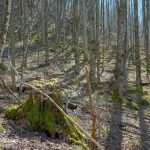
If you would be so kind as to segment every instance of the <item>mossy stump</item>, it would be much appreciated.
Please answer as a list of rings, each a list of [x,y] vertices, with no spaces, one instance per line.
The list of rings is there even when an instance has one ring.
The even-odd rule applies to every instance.
[[[82,135],[80,131],[64,116],[60,113],[60,111],[56,108],[54,104],[51,103],[48,99],[44,98],[40,95],[36,93],[37,94],[30,93],[27,101],[19,105],[15,105],[11,107],[5,111],[5,117],[9,119],[16,120],[23,120],[25,119],[28,123],[28,127],[34,131],[41,132],[43,132],[52,138],[64,139],[68,139],[69,141],[79,145],[81,145],[85,148],[83,149],[88,149],[86,145],[82,142]],[[54,93],[50,95],[61,108],[63,108],[63,106],[60,99],[58,95],[57,96],[55,92]]]

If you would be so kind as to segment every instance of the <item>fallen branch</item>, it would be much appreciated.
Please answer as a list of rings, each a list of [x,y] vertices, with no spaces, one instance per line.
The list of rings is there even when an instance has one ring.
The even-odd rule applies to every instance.
[[[4,80],[0,74],[0,79],[3,85],[8,91],[17,101],[19,104],[19,99],[12,91],[6,84]]]
[[[21,79],[17,71],[13,66],[10,61],[9,63],[12,69],[17,76],[18,78],[18,82],[20,82],[20,84],[27,86],[38,92],[43,95],[51,101],[62,114],[72,123],[83,133],[86,137],[96,145],[98,149],[102,149],[102,146],[93,138],[92,137],[89,133],[88,133],[79,125],[67,114],[63,111],[63,109],[59,106],[58,105],[50,96],[47,96],[49,95],[39,89],[35,87],[30,84],[26,83],[22,81],[21,80]]]

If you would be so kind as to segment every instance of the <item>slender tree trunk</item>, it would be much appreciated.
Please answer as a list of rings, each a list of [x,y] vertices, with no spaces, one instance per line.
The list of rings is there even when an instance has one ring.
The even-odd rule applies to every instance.
[[[86,62],[89,58],[88,57],[88,44],[87,31],[87,13],[86,0],[84,0],[82,1],[83,9],[83,20],[84,18],[83,22],[84,20],[83,27],[83,31],[84,37],[83,35],[84,49],[84,58]]]
[[[41,42],[43,47],[45,44],[45,40],[46,42],[45,37],[46,37],[45,34],[45,21],[46,23],[45,14],[45,0],[41,0],[41,21],[42,19],[41,24]]]
[[[149,40],[150,40],[149,35],[149,18],[148,20],[149,16],[149,0],[146,0],[146,6],[145,11],[146,9],[145,15],[145,19],[146,17],[145,22],[145,43],[146,53],[146,57],[147,71],[147,76],[149,80],[150,65],[150,53]]]
[[[12,4],[10,5],[12,5],[11,9],[12,7],[11,11],[10,26],[10,41],[11,55],[11,62],[14,67],[15,67],[15,39],[14,24],[14,0],[12,0]],[[16,83],[15,74],[13,70],[12,71],[11,75],[12,81],[12,90],[15,91],[16,89]]]
[[[79,45],[78,40],[78,31],[79,33],[78,24],[79,23],[78,20],[79,19],[78,16],[79,18],[78,13],[78,0],[74,0],[73,3],[73,25],[72,34],[73,38],[72,36],[73,40],[73,49],[75,57],[75,73],[78,74],[80,69],[80,61],[79,63],[80,59],[79,61],[80,57],[79,48],[78,43]]]
[[[94,31],[95,31],[94,28],[95,30],[94,25],[94,8],[95,4],[94,6],[94,1],[89,0],[88,3],[88,17],[89,21],[88,32],[88,40],[89,44],[90,60],[89,59],[90,67],[90,79],[92,83],[92,84],[96,82],[96,46],[95,48],[96,43],[95,39],[96,35]]]
[[[49,62],[49,55],[48,42],[48,0],[45,0],[45,54],[46,58],[45,61],[47,65]]]
[[[60,12],[59,14],[60,10],[59,8],[60,4],[59,6],[59,0],[56,0],[56,20],[55,25],[56,39],[56,46],[58,46],[59,40],[59,32],[60,34],[59,29],[59,16]]]
[[[23,38],[22,36],[23,40],[23,58],[22,65],[25,67],[27,67],[27,52],[29,41],[29,32],[28,19],[29,15],[28,17],[28,4],[27,0],[22,0],[22,16],[23,14],[22,18],[23,22],[22,20],[23,36],[22,34]]]
[[[4,26],[5,23],[5,2],[2,0],[0,0],[0,48],[2,48],[3,40],[3,33],[4,31],[3,32],[4,29],[5,24]]]
[[[122,98],[124,89],[125,88],[126,78],[126,60],[127,38],[127,0],[125,0],[120,2],[120,5],[118,9],[118,31],[117,42],[117,46],[116,63],[116,69],[115,76],[116,82],[115,91],[116,96]]]
[[[41,17],[42,15],[41,19],[42,17],[41,30],[41,41],[42,45],[45,49],[45,63],[48,64],[49,62],[49,57],[48,42],[48,0],[41,0]]]
[[[100,33],[99,27],[100,25],[100,17],[98,16],[100,16],[99,12],[100,12],[99,8],[100,10],[99,5],[99,0],[97,0],[95,1],[96,9],[96,40],[95,38],[96,42],[96,46],[95,44],[96,48],[96,53],[97,59],[96,57],[97,61],[97,80],[99,85],[100,79],[100,45],[99,47],[100,43],[100,39],[99,41],[100,37],[99,39]]]
[[[7,42],[6,38],[7,40],[7,37],[10,24],[10,19],[11,9],[11,5],[12,1],[10,0],[9,0],[7,4],[7,2],[6,0],[4,4],[3,2],[4,6],[4,9],[5,7],[4,12],[4,16],[3,20],[4,18],[2,25],[2,32],[0,34],[0,46],[1,50],[0,63],[2,63],[2,59],[3,55]]]
[[[136,69],[136,81],[137,93],[137,97],[138,101],[140,101],[142,97],[142,93],[141,78],[141,66],[140,53],[139,38],[139,28],[138,13],[138,4],[137,0],[135,0],[134,3],[134,28],[135,44],[135,53]]]

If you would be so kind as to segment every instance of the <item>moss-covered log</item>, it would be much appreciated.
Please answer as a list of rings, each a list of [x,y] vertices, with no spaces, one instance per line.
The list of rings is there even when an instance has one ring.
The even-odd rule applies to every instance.
[[[44,98],[40,95],[36,93],[37,94],[34,94],[30,93],[29,96],[28,100],[20,105],[15,105],[6,110],[5,115],[8,119],[19,120],[24,119],[28,122],[29,126],[29,128],[33,129],[35,131],[41,132],[45,132],[46,134],[52,138],[66,138],[70,141],[76,144],[82,145],[85,148],[83,149],[88,149],[88,147],[84,143],[82,140],[82,135],[78,129],[65,117],[61,114],[59,110],[47,99]],[[54,92],[55,93],[51,93],[51,96],[59,106],[63,107],[62,103],[61,103],[59,95],[58,95]]]

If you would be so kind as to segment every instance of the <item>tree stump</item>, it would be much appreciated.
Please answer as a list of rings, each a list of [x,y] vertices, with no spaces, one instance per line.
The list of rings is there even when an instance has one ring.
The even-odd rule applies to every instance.
[[[66,117],[62,115],[60,111],[56,108],[54,104],[53,104],[47,99],[36,93],[30,93],[28,98],[27,101],[19,105],[15,105],[11,107],[5,111],[5,115],[8,119],[17,120],[23,120],[25,119],[28,123],[29,128],[33,129],[33,131],[42,132],[43,132],[47,135],[52,138],[64,139],[64,138],[69,140],[69,141],[82,146],[84,149],[88,149],[87,145],[83,142],[82,138],[82,134]],[[50,96],[52,97],[59,106],[65,110],[62,103],[60,99],[60,95],[56,92],[51,92]]]

